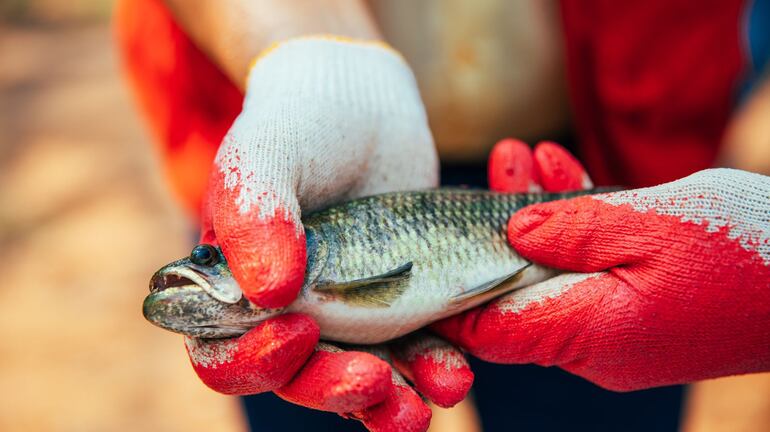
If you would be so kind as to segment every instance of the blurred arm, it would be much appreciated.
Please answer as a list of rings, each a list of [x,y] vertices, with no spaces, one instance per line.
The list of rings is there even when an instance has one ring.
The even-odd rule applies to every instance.
[[[230,0],[164,0],[178,22],[196,43],[228,76],[236,84],[243,89],[251,60],[273,43],[293,37],[312,34],[331,34],[361,39],[381,39],[380,33],[362,0],[327,0],[323,1],[301,0],[250,0],[246,1]]]
[[[719,159],[722,165],[766,175],[770,175],[770,77],[766,76],[763,82],[758,85],[746,102],[735,114],[728,125]]]

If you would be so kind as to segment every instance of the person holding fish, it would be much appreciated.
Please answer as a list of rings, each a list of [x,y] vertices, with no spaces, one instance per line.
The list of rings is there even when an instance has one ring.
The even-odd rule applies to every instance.
[[[642,12],[596,2],[581,3],[561,1],[567,75],[580,154],[597,183],[649,187],[536,204],[512,213],[505,227],[512,252],[537,267],[559,270],[483,304],[430,324],[430,332],[421,331],[398,341],[357,348],[319,340],[324,331],[309,309],[274,315],[226,339],[185,338],[193,367],[205,384],[222,393],[244,395],[272,392],[296,404],[361,420],[372,431],[427,429],[431,413],[421,396],[441,406],[454,406],[466,396],[475,377],[462,351],[492,363],[556,366],[606,389],[628,391],[770,370],[770,178],[745,171],[709,168],[724,164],[761,172],[770,166],[766,144],[741,131],[758,109],[729,117],[744,62],[737,31],[729,38],[747,7],[742,1],[697,6],[687,2],[652,2]],[[459,161],[488,153],[488,142],[446,146],[433,136],[415,76],[403,56],[387,43],[365,3],[356,0],[231,2],[226,6],[212,0],[139,0],[119,2],[115,20],[129,75],[167,161],[170,181],[185,204],[200,217],[200,243],[217,246],[195,248],[189,262],[209,268],[226,263],[227,283],[202,282],[212,297],[233,303],[242,299],[248,307],[271,311],[293,305],[313,265],[316,231],[306,231],[300,217],[350,199],[390,192],[421,190],[439,185],[439,159]],[[588,190],[593,185],[582,165],[561,146],[543,142],[532,150],[521,141],[503,140],[491,152],[488,168],[489,188],[502,193],[560,192]],[[330,416],[310,419],[263,400],[247,399],[253,428],[309,424],[324,427]],[[657,20],[685,15],[693,12],[689,26],[654,35],[647,34]],[[416,271],[408,261],[372,276],[376,283],[390,282]],[[567,395],[579,406],[581,386],[552,370]],[[466,289],[487,293],[515,275],[510,272]],[[473,184],[467,173],[444,165],[442,177]],[[701,67],[713,59],[704,46],[726,53],[720,64]],[[459,49],[458,59],[472,64],[480,54]],[[357,289],[374,284],[344,280]],[[390,302],[370,294],[367,302]],[[476,397],[483,414],[483,390]],[[746,104],[763,107],[759,97]],[[511,389],[502,388],[503,405]],[[336,431],[348,426],[328,422]],[[755,94],[768,93],[759,83]],[[691,79],[691,70],[706,71]]]

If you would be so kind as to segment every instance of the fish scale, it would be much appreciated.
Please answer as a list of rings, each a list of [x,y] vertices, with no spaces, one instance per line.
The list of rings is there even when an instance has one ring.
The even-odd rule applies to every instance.
[[[511,214],[527,205],[598,192],[594,191],[559,194],[504,194],[485,191],[458,189],[437,189],[423,191],[392,193],[357,199],[303,217],[308,247],[308,262],[304,284],[297,299],[287,308],[272,310],[258,309],[233,290],[238,288],[219,250],[217,264],[206,267],[182,259],[161,269],[152,280],[153,291],[145,302],[145,316],[154,323],[169,330],[200,337],[226,337],[237,336],[268,317],[288,311],[309,314],[319,323],[323,339],[360,344],[377,343],[401,336],[437,320],[470,308],[517,288],[541,281],[555,274],[553,270],[530,264],[509,248],[506,237],[506,224]],[[166,294],[163,286],[169,278],[174,281],[175,291]],[[184,315],[181,311],[193,310],[196,306],[204,312]],[[167,305],[186,301],[185,307],[173,309]],[[210,294],[210,301],[202,301],[201,290]],[[197,295],[185,297],[185,290]]]

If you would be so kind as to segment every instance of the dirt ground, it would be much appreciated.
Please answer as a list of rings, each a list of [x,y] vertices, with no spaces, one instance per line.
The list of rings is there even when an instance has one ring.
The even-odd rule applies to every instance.
[[[201,384],[189,366],[180,337],[154,328],[142,320],[140,308],[150,274],[160,265],[188,252],[192,235],[189,224],[171,200],[161,178],[149,140],[120,77],[108,25],[102,19],[90,24],[22,25],[0,24],[0,259],[0,415],[0,431],[241,431],[246,429],[235,399],[218,395]],[[711,381],[694,387],[684,428],[688,432],[770,430],[770,374]]]
[[[141,304],[149,277],[160,264],[187,253],[192,236],[184,216],[174,207],[163,186],[147,137],[119,75],[108,24],[101,25],[0,27],[0,258],[0,381],[0,431],[242,431],[245,427],[235,399],[216,394],[200,383],[188,363],[180,337],[154,328],[141,318]]]

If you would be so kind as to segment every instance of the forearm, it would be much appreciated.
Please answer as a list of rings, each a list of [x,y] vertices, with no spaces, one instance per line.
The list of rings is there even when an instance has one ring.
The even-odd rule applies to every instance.
[[[332,34],[363,39],[381,39],[380,34],[363,0],[327,0],[321,1],[303,0],[164,0],[179,23],[196,43],[239,87],[243,88],[251,60],[271,44],[288,38],[313,34]]]
[[[724,166],[741,169],[766,175],[770,175],[770,76],[765,76],[764,81],[759,84],[749,97],[743,106],[738,110],[729,123],[723,142],[723,146],[719,156],[719,162]]]

